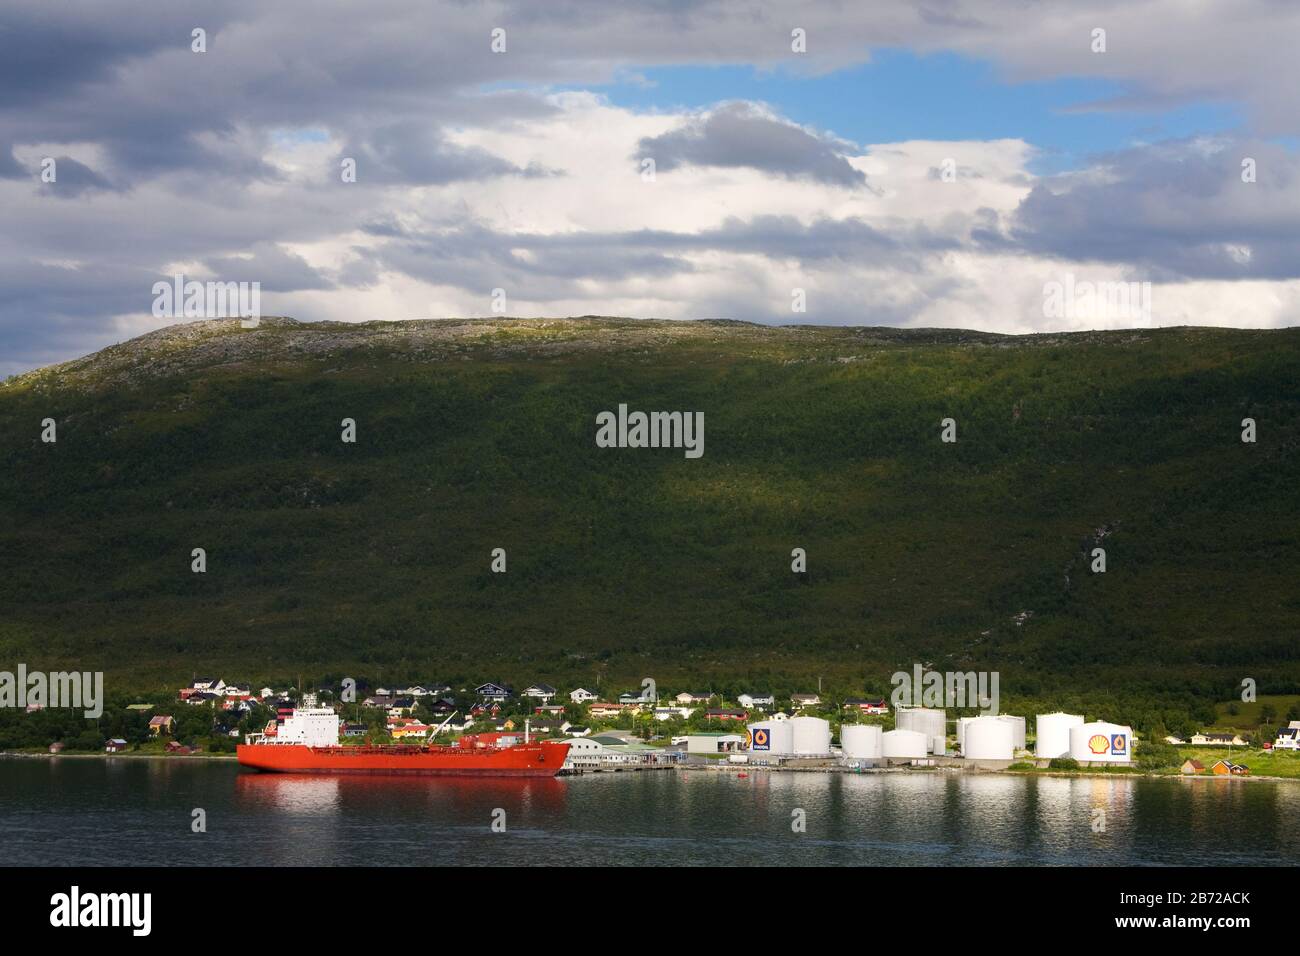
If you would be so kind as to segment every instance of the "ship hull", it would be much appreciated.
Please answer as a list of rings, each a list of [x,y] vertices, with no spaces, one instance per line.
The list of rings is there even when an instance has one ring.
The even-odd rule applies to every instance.
[[[237,746],[237,761],[243,766],[263,772],[283,773],[462,776],[552,777],[562,768],[569,749],[568,744],[530,744],[504,748],[467,748],[402,746],[380,747],[310,747],[303,745],[255,745]]]

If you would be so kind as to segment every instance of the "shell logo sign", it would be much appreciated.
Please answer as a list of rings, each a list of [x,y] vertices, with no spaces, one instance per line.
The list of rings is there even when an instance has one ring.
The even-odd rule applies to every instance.
[[[749,734],[751,749],[757,751],[766,751],[770,750],[770,732],[765,728],[756,728]]]
[[[1096,755],[1101,755],[1107,753],[1111,747],[1111,741],[1106,735],[1100,734],[1096,734],[1091,736],[1088,742],[1088,746],[1091,752]],[[1122,735],[1118,735],[1122,740]]]

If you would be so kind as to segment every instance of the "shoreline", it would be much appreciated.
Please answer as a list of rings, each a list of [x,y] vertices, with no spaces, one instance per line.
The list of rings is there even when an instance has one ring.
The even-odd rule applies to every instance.
[[[1197,780],[1224,780],[1248,782],[1300,783],[1300,778],[1265,775],[1231,776],[1226,775],[1137,772],[1115,772],[1084,770],[1023,770],[952,767],[912,767],[908,766],[864,768],[856,770],[841,766],[800,767],[747,766],[740,764],[693,764],[657,768],[684,772],[777,773],[844,774],[849,775],[931,773],[984,774],[1030,777],[1112,779]],[[65,759],[200,760],[236,761],[236,754],[98,753],[60,753],[12,751],[0,751],[0,758]],[[576,777],[615,772],[599,770],[567,775]]]

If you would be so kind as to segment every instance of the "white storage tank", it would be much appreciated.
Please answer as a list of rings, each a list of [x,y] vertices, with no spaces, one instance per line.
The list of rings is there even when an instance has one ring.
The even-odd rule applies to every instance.
[[[749,749],[754,756],[760,758],[764,755],[773,756],[787,756],[794,753],[794,731],[791,722],[770,720],[758,722],[748,725],[750,738]]]
[[[793,737],[793,751],[794,755],[815,756],[826,755],[830,753],[831,732],[828,720],[809,716],[798,716],[791,719],[787,724],[792,727]]]
[[[925,735],[927,739],[927,750],[932,753],[942,755],[946,753],[946,712],[942,710],[923,708],[897,709],[895,724],[897,729],[916,731]]]
[[[1026,748],[1026,722],[1024,716],[1002,715],[996,715],[996,719],[1007,723],[1012,729],[1013,749],[1022,750]]]
[[[1054,758],[1068,756],[1070,748],[1070,729],[1084,724],[1084,716],[1057,712],[1050,714],[1042,714],[1036,716],[1036,739],[1035,756],[1039,758]]]
[[[917,731],[896,729],[882,734],[882,756],[888,758],[909,758],[916,759],[926,757],[929,748],[926,734]]]
[[[840,730],[841,745],[844,757],[848,759],[880,759],[883,755],[883,730],[879,725],[861,724],[844,724]]]
[[[1069,733],[1069,756],[1081,762],[1130,762],[1132,750],[1132,732],[1130,727],[1101,721],[1095,721],[1071,727]]]
[[[964,753],[965,730],[969,723],[977,719],[976,717],[962,717],[957,719],[956,730],[956,734],[958,749]]]
[[[1012,723],[995,716],[983,716],[971,720],[966,726],[964,731],[963,756],[969,759],[1008,761],[1013,757],[1014,728]]]

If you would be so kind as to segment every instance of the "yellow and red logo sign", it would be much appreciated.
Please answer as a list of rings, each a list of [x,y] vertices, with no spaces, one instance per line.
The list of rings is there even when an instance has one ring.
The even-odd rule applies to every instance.
[[[1107,753],[1110,749],[1110,741],[1107,736],[1100,734],[1091,736],[1088,742],[1088,746],[1092,753],[1098,755]]]

